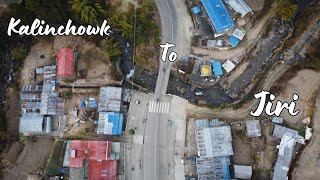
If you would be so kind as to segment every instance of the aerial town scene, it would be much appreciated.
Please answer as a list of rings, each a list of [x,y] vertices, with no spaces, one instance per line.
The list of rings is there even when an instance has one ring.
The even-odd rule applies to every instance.
[[[320,4],[320,0],[0,0],[0,179],[7,180],[235,180],[320,180]]]

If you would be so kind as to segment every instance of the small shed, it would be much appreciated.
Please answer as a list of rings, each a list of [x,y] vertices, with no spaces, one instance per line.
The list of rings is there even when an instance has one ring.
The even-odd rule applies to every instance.
[[[235,65],[231,62],[233,61],[228,60],[221,66],[224,68],[227,73],[231,72],[235,67]]]
[[[238,43],[239,45],[240,40],[234,36],[231,36],[228,42],[229,42],[229,44],[233,47],[237,47]]]
[[[252,173],[252,166],[246,166],[238,165],[234,165],[234,170],[235,178],[240,179],[251,179]]]
[[[212,66],[215,76],[222,76],[223,74],[221,63],[217,61],[213,61],[211,62]]]
[[[250,120],[246,121],[246,128],[247,136],[250,137],[260,137],[261,135],[261,129],[260,125],[259,120]]]
[[[205,77],[213,75],[212,74],[212,69],[210,65],[204,64],[200,66],[200,69],[201,77]]]

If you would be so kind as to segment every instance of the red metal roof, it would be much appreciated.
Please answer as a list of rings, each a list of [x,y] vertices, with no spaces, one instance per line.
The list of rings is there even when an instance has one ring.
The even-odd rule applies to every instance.
[[[57,55],[58,62],[57,75],[58,76],[73,76],[74,74],[74,49],[70,48],[64,48],[60,49]]]
[[[104,161],[89,160],[89,164],[88,177],[89,180],[116,180],[117,170],[117,161],[113,160],[102,160]]]
[[[110,159],[110,155],[111,147],[112,142],[106,141],[88,141],[72,140],[70,146],[70,151],[75,150],[76,150],[76,153],[74,158],[70,156],[70,160],[69,167],[83,167],[83,161],[84,159],[93,160],[108,160]],[[85,151],[87,150],[89,151],[86,155]]]

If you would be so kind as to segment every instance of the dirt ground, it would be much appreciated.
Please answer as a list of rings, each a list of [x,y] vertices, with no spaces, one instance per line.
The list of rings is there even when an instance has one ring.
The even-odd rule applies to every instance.
[[[313,135],[310,141],[305,147],[300,156],[297,160],[294,165],[295,166],[291,175],[293,180],[298,180],[302,179],[315,180],[319,179],[320,175],[320,168],[319,170],[320,162],[320,109],[320,105],[319,96],[317,96],[317,100],[315,106],[316,108],[314,113],[314,117],[312,120],[312,131]]]
[[[8,89],[7,87],[6,98],[6,105],[5,110],[6,116],[7,134],[9,139],[14,136],[19,134],[19,118],[20,112],[19,97],[19,93],[16,87],[9,87]]]
[[[312,106],[314,95],[315,90],[317,90],[320,85],[320,73],[310,70],[301,70],[301,71],[297,73],[296,77],[295,77],[284,84],[286,88],[284,90],[274,101],[275,103],[278,99],[279,100],[283,102],[289,102],[289,104],[292,100],[292,96],[295,92],[299,97],[297,101],[296,109],[300,110],[299,114],[295,116],[291,116],[286,110],[282,111],[281,116],[282,117],[283,117],[285,121],[291,124],[295,124],[302,120],[303,119],[311,116],[310,112],[312,112]]]
[[[261,11],[263,8],[265,1],[266,0],[245,0],[246,3],[250,6],[253,11]]]
[[[66,108],[68,123],[69,131],[66,132],[67,135],[80,135],[78,134],[85,135],[89,135],[93,133],[94,133],[94,128],[93,121],[84,119],[82,114],[90,108],[84,108],[86,109],[81,108],[81,103],[83,99],[87,100],[88,102],[89,98],[95,98],[97,102],[98,101],[99,91],[99,89],[74,89],[71,99],[66,100]],[[73,114],[75,106],[76,107],[78,108],[78,118],[85,121],[85,123],[77,123],[75,118]]]
[[[45,41],[41,41],[32,46],[32,47],[25,60],[24,60],[20,76],[20,85],[23,85],[35,83],[33,80],[33,76],[35,68],[53,64],[55,64],[54,58],[53,60],[52,57],[52,53],[53,47],[52,43]],[[41,56],[45,56],[42,59]]]
[[[236,67],[228,77],[223,78],[221,82],[220,83],[223,87],[228,88],[226,87],[232,83],[230,82],[232,82],[238,78],[246,69],[249,63],[250,62],[243,62],[236,66]]]
[[[33,142],[28,140],[25,144],[25,146],[18,159],[15,163],[11,164],[11,163],[7,164],[6,168],[3,171],[4,176],[3,177],[4,180],[21,179],[34,179],[35,176],[39,170],[43,170],[47,164],[47,160],[51,152],[54,142],[54,140],[50,138],[40,137],[39,137]]]
[[[50,41],[41,41],[34,45],[31,49],[28,55],[24,61],[23,66],[21,73],[20,81],[21,85],[29,84],[34,83],[32,76],[34,72],[35,68],[40,67],[47,65],[56,65],[56,56],[60,48],[67,47],[76,48],[79,54],[78,55],[76,66],[78,76],[80,73],[78,72],[85,72],[86,76],[81,78],[78,78],[75,83],[77,85],[98,85],[105,84],[114,83],[110,74],[111,72],[111,63],[108,54],[102,50],[92,43],[87,41],[81,37],[71,36],[58,36],[54,38],[54,42]]]
[[[234,156],[232,156],[232,163],[239,165],[249,165],[253,166],[253,179],[268,179],[272,170],[276,155],[276,146],[277,144],[275,140],[271,135],[272,133],[272,129],[273,125],[269,123],[267,124],[261,123],[262,136],[257,138],[248,138],[246,135],[245,128],[236,128],[232,126],[233,135],[233,139],[232,143],[233,143]]]

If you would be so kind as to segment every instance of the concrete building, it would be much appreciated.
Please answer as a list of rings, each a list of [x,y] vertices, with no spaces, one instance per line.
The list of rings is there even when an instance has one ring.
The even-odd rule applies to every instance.
[[[245,122],[246,126],[246,132],[248,137],[260,137],[261,135],[261,129],[260,125],[259,120],[248,120]]]

